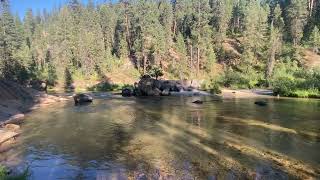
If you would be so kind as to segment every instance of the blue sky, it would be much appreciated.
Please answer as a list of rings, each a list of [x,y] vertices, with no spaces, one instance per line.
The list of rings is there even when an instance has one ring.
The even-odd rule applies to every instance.
[[[42,12],[44,8],[45,9],[49,12],[54,8],[56,7],[56,8],[68,2],[68,0],[10,0],[10,3],[13,14],[14,14],[18,13],[21,18],[23,18],[27,9],[32,9],[34,13],[38,13],[36,12],[38,11]],[[105,1],[104,0],[95,0],[96,3],[100,3]],[[87,0],[81,0],[83,4],[87,3]]]

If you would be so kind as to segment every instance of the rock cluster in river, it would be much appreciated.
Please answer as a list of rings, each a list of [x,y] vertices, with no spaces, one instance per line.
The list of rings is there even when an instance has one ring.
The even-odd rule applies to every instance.
[[[158,80],[153,78],[148,75],[144,75],[140,80],[139,82],[135,84],[133,89],[128,88],[124,88],[122,91],[122,96],[126,97],[134,95],[135,96],[168,96],[176,92],[194,91],[200,87],[200,85],[199,81],[193,80]]]

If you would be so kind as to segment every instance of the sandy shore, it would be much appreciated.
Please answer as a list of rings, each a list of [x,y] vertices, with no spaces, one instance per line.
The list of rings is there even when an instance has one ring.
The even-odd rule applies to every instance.
[[[255,89],[249,90],[245,89],[241,90],[223,89],[221,94],[218,94],[224,99],[244,98],[276,98],[276,96],[273,96],[273,94],[272,90],[262,89]]]

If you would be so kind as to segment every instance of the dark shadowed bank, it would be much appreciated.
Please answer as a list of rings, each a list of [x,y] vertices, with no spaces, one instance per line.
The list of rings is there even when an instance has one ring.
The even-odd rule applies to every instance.
[[[25,114],[35,109],[53,104],[59,102],[66,100],[67,99],[56,96],[48,95],[46,93],[42,92],[26,87],[24,87],[16,83],[9,81],[4,80],[0,80],[0,164],[1,162],[0,171],[0,179],[8,179],[7,175],[11,173],[10,169],[5,168],[6,164],[5,162],[6,158],[2,153],[9,151],[15,147],[16,139],[21,133],[20,126],[24,120]],[[27,176],[27,172],[23,172],[20,176],[19,174],[16,179],[23,179]]]

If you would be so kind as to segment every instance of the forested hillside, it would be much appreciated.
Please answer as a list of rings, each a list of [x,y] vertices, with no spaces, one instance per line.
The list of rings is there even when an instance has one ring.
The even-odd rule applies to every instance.
[[[238,88],[271,87],[278,93],[289,96],[319,96],[320,82],[320,70],[315,66],[308,66],[309,61],[315,64],[320,61],[319,57],[320,39],[320,2],[316,0],[141,0],[121,0],[117,2],[112,1],[101,4],[94,4],[91,0],[85,5],[76,0],[71,0],[66,4],[50,12],[33,12],[29,10],[22,19],[10,11],[10,0],[1,0],[0,55],[1,59],[0,70],[2,78],[26,83],[32,80],[47,80],[52,87],[58,83],[67,84],[68,79],[104,79],[109,72],[128,73],[125,67],[132,64],[135,68],[130,69],[132,76],[137,76],[148,73],[153,67],[160,68],[164,71],[167,78],[178,79],[206,79],[205,88],[210,88],[217,85]]]

